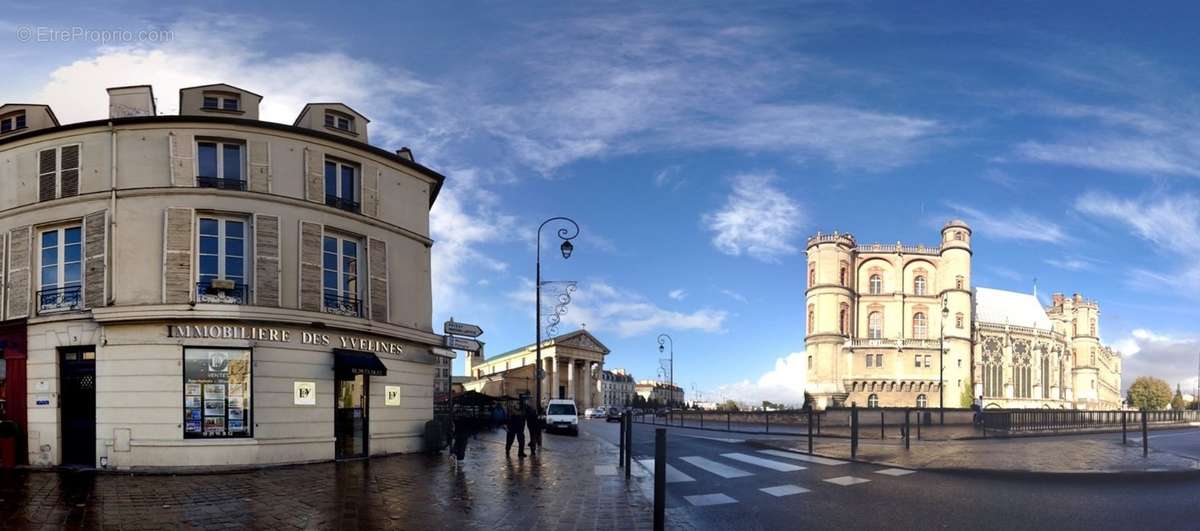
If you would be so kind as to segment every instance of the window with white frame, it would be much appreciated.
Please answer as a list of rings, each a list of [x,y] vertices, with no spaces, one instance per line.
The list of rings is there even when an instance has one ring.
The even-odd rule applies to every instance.
[[[17,112],[8,114],[4,116],[0,117],[0,134],[11,132],[23,129],[27,126],[26,119],[26,114],[23,110]]]
[[[348,132],[355,132],[355,127],[354,118],[345,114],[333,111],[326,111],[324,121],[325,126]]]
[[[353,212],[359,212],[358,193],[359,167],[349,162],[336,159],[326,159],[324,176],[325,194],[325,204]]]
[[[926,339],[927,337],[928,325],[926,315],[922,312],[916,312],[913,317],[913,337],[917,339]]]
[[[197,302],[245,304],[248,300],[246,273],[247,233],[247,221],[243,218],[223,216],[203,215],[198,218],[197,289]]]
[[[926,295],[927,288],[926,277],[923,275],[917,275],[914,280],[914,295]]]
[[[204,93],[202,105],[204,109],[212,110],[241,111],[240,100],[240,95],[229,93]]]
[[[875,295],[882,293],[882,277],[878,274],[872,274],[869,278],[869,293]]]
[[[877,394],[872,394],[868,396],[867,408],[879,408],[879,398]]]
[[[918,394],[916,401],[916,407],[921,408],[927,408],[928,404],[927,398],[925,394]]]
[[[42,230],[39,235],[40,246],[38,305],[39,312],[47,312],[75,310],[81,308],[82,266],[82,229],[80,225],[70,225]]]
[[[238,141],[216,140],[202,140],[197,142],[197,185],[201,187],[209,187],[242,190],[246,189],[245,174],[245,166],[246,162],[244,144]]]
[[[882,339],[883,333],[882,314],[879,312],[871,312],[868,317],[868,335],[869,339]]]
[[[361,243],[358,239],[347,236],[327,233],[323,240],[323,307],[327,312],[358,317],[361,316],[360,272],[359,268]]]

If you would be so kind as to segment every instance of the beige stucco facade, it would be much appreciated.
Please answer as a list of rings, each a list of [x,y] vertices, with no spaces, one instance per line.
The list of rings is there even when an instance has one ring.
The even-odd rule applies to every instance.
[[[541,344],[542,365],[545,369],[540,404],[544,405],[552,398],[574,399],[580,411],[603,404],[598,382],[609,349],[587,331],[581,330],[551,338]],[[531,344],[485,359],[478,355],[467,355],[465,369],[470,380],[464,382],[464,389],[483,393],[492,396],[518,397],[523,394],[533,396],[536,392],[536,346]]]
[[[95,463],[116,467],[235,465],[334,459],[335,348],[377,355],[387,373],[367,376],[369,454],[420,450],[424,422],[431,418],[434,370],[449,355],[431,324],[429,211],[444,177],[408,158],[366,144],[365,118],[358,137],[256,120],[261,96],[224,84],[183,89],[180,94],[181,116],[157,116],[149,86],[110,89],[110,119],[59,126],[50,122],[0,138],[0,325],[26,329],[28,462],[37,465],[61,464],[63,435],[61,374],[63,350],[84,346],[94,351]],[[245,403],[248,437],[203,439],[185,438],[183,352],[192,348],[249,350],[252,370]],[[211,271],[202,225],[214,219],[235,222],[239,236],[220,235],[220,272]],[[47,250],[48,232],[72,227],[82,239],[78,273],[71,273],[70,252]],[[328,161],[337,161],[349,176],[340,201],[327,201],[324,179]],[[172,337],[172,326],[216,327],[232,331],[218,337]],[[222,174],[209,176],[200,152],[211,145],[221,152]],[[293,404],[295,382],[314,384],[314,404]],[[215,93],[237,98],[238,108],[209,109],[203,99]],[[331,262],[326,255],[334,235],[350,244]],[[331,263],[342,264],[328,277]]]
[[[963,407],[981,395],[987,407],[1117,408],[1120,403],[1120,354],[1099,344],[1096,326],[1099,305],[1076,296],[1070,300],[1056,294],[1054,306],[1042,308],[1033,295],[974,288],[972,281],[971,228],[957,219],[943,226],[940,245],[860,244],[848,233],[818,234],[808,240],[807,257],[806,326],[807,389],[821,408],[840,404],[879,407]],[[1072,322],[1090,323],[1091,331],[1078,331],[1068,325]],[[1079,351],[1094,352],[1093,358],[1080,358]],[[978,316],[979,308],[987,308],[988,316]]]

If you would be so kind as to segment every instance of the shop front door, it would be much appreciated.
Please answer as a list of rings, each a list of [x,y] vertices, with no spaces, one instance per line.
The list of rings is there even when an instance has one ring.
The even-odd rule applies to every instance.
[[[368,419],[368,376],[361,374],[339,374],[336,379],[335,417],[336,459],[348,458],[363,457],[367,455]]]
[[[96,445],[95,359],[95,352],[93,347],[77,349],[65,349],[60,351],[60,365],[61,387],[60,400],[62,435],[62,464],[92,467],[96,465],[95,449]]]

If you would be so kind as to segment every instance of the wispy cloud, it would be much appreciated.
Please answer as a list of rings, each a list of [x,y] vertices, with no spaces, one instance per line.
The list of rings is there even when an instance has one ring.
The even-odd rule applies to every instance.
[[[1044,259],[1044,262],[1052,266],[1069,271],[1079,271],[1092,269],[1093,265],[1091,261],[1077,258],[1064,258],[1062,259],[1051,258],[1047,259]]]
[[[965,218],[972,227],[975,234],[990,238],[1032,241],[1050,243],[1062,243],[1069,239],[1062,227],[1053,222],[1020,210],[1011,210],[1006,213],[997,215],[960,204],[948,202],[947,206]]]
[[[589,330],[614,333],[623,338],[636,336],[656,331],[673,330],[683,331],[687,330],[714,333],[721,331],[729,312],[708,307],[697,309],[689,312],[668,310],[653,303],[636,291],[620,288],[603,281],[579,282],[565,314],[561,315],[562,325],[567,328],[586,325]],[[533,282],[522,278],[520,288],[511,291],[507,297],[524,308],[528,308],[533,302]]]
[[[671,290],[668,294],[668,297],[674,300],[679,301],[684,300],[687,296],[687,292],[682,289]]]
[[[776,359],[773,369],[763,374],[755,381],[748,380],[719,386],[711,399],[716,400],[729,399],[753,405],[760,405],[764,400],[796,407],[803,405],[807,371],[806,367],[807,363],[804,352],[794,352],[785,357]]]
[[[656,187],[663,188],[669,187],[673,190],[679,189],[682,185],[686,183],[686,179],[682,175],[682,167],[678,165],[672,165],[664,168],[655,173],[654,178],[654,183]]]
[[[778,179],[773,173],[760,174],[744,174],[734,177],[732,189],[724,205],[717,211],[703,216],[702,220],[707,229],[713,233],[712,244],[722,253],[734,256],[745,254],[762,261],[773,262],[784,256],[796,253],[797,249],[792,242],[805,221],[804,213],[799,204],[773,183]]]
[[[734,300],[745,304],[749,300],[742,294],[736,291],[728,289],[721,289],[720,293]]]

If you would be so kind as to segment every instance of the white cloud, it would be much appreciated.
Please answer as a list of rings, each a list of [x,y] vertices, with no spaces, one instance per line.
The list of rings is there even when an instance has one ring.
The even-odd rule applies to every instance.
[[[776,179],[775,174],[744,174],[734,177],[731,194],[719,211],[702,216],[705,226],[714,233],[712,243],[722,253],[734,256],[745,254],[760,260],[770,262],[778,261],[780,257],[796,253],[797,249],[792,242],[805,221],[804,214],[799,204],[773,183]]]
[[[668,297],[672,299],[677,301],[681,301],[687,297],[687,293],[686,290],[680,289],[671,290],[668,294]]]
[[[1159,332],[1143,328],[1131,330],[1129,335],[1113,342],[1112,346],[1124,355],[1122,366],[1122,386],[1127,389],[1137,376],[1153,376],[1164,379],[1173,387],[1181,382],[1186,390],[1196,384],[1197,356],[1200,352],[1200,336]]]
[[[1092,262],[1085,260],[1076,258],[1062,259],[1051,259],[1045,259],[1044,262],[1058,268],[1070,271],[1078,271],[1090,269],[1092,268]]]
[[[493,275],[506,273],[508,265],[485,254],[484,245],[508,241],[513,238],[515,218],[495,211],[484,201],[474,201],[471,187],[448,182],[430,214],[431,235],[435,241],[431,255],[431,269],[435,315],[442,315],[470,307],[462,289],[469,285],[471,276],[481,269]],[[456,172],[470,183],[472,171],[464,169]],[[477,284],[483,286],[491,282],[486,277],[477,279]]]
[[[719,292],[725,295],[736,301],[743,303],[748,302],[748,299],[742,294],[736,291],[728,289],[723,289]]]
[[[796,352],[775,360],[774,368],[760,376],[756,381],[744,380],[740,382],[718,386],[715,397],[738,401],[759,406],[763,400],[799,407],[804,403],[804,388],[806,384],[806,355],[802,352]]]
[[[672,330],[691,330],[705,332],[720,332],[729,313],[708,307],[686,312],[668,310],[654,304],[637,292],[615,287],[602,281],[579,282],[565,314],[561,316],[560,333],[586,324],[588,330],[614,333],[621,337],[630,337],[653,332]],[[534,297],[533,282],[522,278],[521,287],[509,293],[509,299],[526,309],[532,304]]]
[[[1021,240],[1051,243],[1062,243],[1069,239],[1065,232],[1058,224],[1019,210],[1011,210],[1006,214],[997,216],[984,211],[963,205],[947,202],[948,207],[965,217],[975,234],[991,238]]]
[[[660,188],[669,187],[673,189],[677,189],[687,181],[681,174],[681,166],[677,165],[672,165],[664,168],[655,173],[654,178],[655,186]]]

